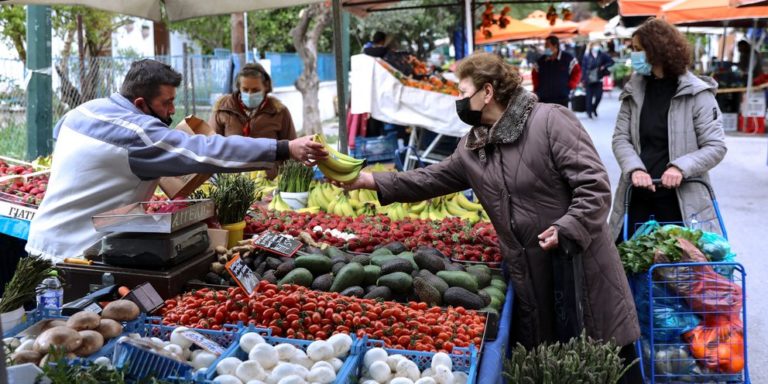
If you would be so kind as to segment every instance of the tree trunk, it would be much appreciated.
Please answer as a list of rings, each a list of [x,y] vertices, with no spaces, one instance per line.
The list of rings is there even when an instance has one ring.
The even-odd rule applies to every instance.
[[[155,55],[160,56],[166,56],[170,54],[170,31],[167,26],[165,22],[153,22],[154,40],[154,49]]]
[[[303,64],[303,71],[294,84],[302,95],[303,103],[303,130],[306,135],[323,132],[319,109],[319,77],[317,71],[317,44],[323,31],[331,22],[331,8],[320,3],[309,6],[301,11],[298,25],[291,30],[294,46]]]
[[[244,16],[242,12],[238,13],[231,13],[231,37],[232,53],[235,54],[241,55],[241,62],[245,63],[245,46],[244,23]]]
[[[25,40],[25,36],[21,35],[16,35],[12,37],[12,39],[13,45],[17,52],[21,61],[26,65],[26,57]]]

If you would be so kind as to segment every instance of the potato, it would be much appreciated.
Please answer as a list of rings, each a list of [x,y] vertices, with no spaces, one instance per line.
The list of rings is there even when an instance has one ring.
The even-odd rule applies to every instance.
[[[102,313],[102,318],[115,320],[118,321],[129,321],[134,320],[140,315],[140,309],[135,303],[129,300],[117,300],[108,304],[104,309]]]
[[[11,357],[14,364],[32,363],[36,365],[39,363],[43,356],[39,352],[35,351],[31,351],[22,351],[14,353]]]
[[[46,353],[49,351],[51,346],[64,348],[63,349],[68,352],[73,351],[79,348],[82,343],[82,336],[77,331],[65,326],[58,326],[47,330],[37,337],[34,346],[34,350],[41,353]]]
[[[83,311],[73,314],[67,321],[65,325],[77,331],[88,330],[93,330],[98,328],[100,324],[101,317],[97,314],[90,312]]]
[[[110,319],[101,319],[98,328],[95,330],[98,332],[106,339],[110,339],[119,336],[123,330],[123,326],[118,322],[114,320]]]
[[[66,326],[67,324],[66,320],[58,319],[51,319],[53,320],[49,320],[42,326],[42,331],[58,326]]]
[[[82,343],[80,347],[73,352],[78,356],[85,357],[90,355],[98,351],[103,347],[104,343],[104,338],[99,332],[91,330],[86,330],[78,332],[82,337]]]

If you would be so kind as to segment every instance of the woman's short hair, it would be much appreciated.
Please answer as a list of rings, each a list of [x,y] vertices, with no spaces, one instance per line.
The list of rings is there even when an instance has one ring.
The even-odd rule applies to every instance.
[[[456,73],[459,79],[463,79],[470,78],[476,89],[480,89],[484,84],[488,83],[492,85],[494,89],[494,99],[506,107],[512,95],[521,85],[522,79],[518,71],[501,57],[493,53],[477,52],[462,60],[459,64]]]
[[[235,84],[236,90],[240,90],[240,80],[242,77],[259,78],[261,79],[264,85],[265,89],[264,88],[265,93],[269,93],[273,91],[272,86],[271,79],[265,68],[261,64],[255,63],[249,63],[244,65],[238,73]]]
[[[636,36],[646,53],[646,59],[650,65],[661,65],[665,75],[678,76],[686,73],[692,61],[692,50],[690,44],[682,33],[674,26],[663,20],[654,18],[646,21],[634,32],[633,36]]]

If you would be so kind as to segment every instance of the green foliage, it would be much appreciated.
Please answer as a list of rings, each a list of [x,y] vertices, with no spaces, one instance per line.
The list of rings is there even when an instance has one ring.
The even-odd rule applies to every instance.
[[[375,12],[364,18],[352,17],[350,24],[350,47],[352,54],[360,53],[364,44],[369,41],[375,31],[381,31],[386,33],[394,39],[398,49],[405,50],[413,53],[422,60],[426,59],[429,52],[435,48],[433,41],[444,38],[451,38],[455,29],[464,27],[459,25],[463,8],[459,6],[441,6],[443,7]],[[433,0],[420,0],[412,2],[408,2],[408,6],[413,6],[439,4],[445,4],[445,1]]]
[[[53,358],[49,360],[56,363],[46,365],[41,368],[43,372],[36,382],[40,382],[43,376],[47,377],[52,384],[69,384],[73,383],[84,384],[126,384],[126,379],[123,371],[119,370],[111,369],[105,366],[94,364],[84,367],[79,364],[74,364],[70,365],[64,357],[64,353],[56,350],[52,348],[51,355]],[[143,384],[170,384],[170,381],[159,380],[154,377],[145,377],[137,382]]]
[[[249,49],[257,48],[259,52],[295,52],[290,30],[299,22],[299,12],[304,8],[299,6],[248,12],[247,18],[248,38]],[[170,30],[187,34],[192,40],[200,44],[204,54],[211,54],[214,48],[231,48],[231,28],[230,15],[222,15],[175,22],[170,24]],[[328,52],[332,50],[332,29],[326,29],[318,44],[318,52]]]
[[[26,159],[27,140],[26,127],[25,125],[15,121],[11,121],[6,124],[0,124],[0,153],[6,156],[18,159]]]
[[[20,60],[26,61],[26,14],[24,6],[4,5],[0,5],[0,20],[4,20],[0,29],[0,38],[5,41],[6,45],[10,48],[14,48],[18,53]]]
[[[656,252],[662,253],[671,262],[680,262],[682,255],[682,251],[677,240],[679,238],[683,238],[689,241],[693,244],[698,244],[703,232],[699,230],[693,230],[682,227],[669,225],[658,229],[648,234],[638,236],[630,240],[621,243],[618,248],[621,260],[627,273],[637,274],[646,272],[653,265]]]
[[[621,377],[636,361],[625,368],[624,361],[619,355],[620,348],[612,343],[606,343],[594,340],[583,333],[580,337],[573,338],[566,343],[542,344],[529,351],[519,344],[514,348],[510,357],[505,363],[503,374],[509,383],[530,384],[609,384],[616,383]]]
[[[218,219],[221,224],[230,224],[237,223],[243,220],[248,210],[255,200],[256,182],[250,178],[247,174],[218,174],[214,186],[210,192],[210,197],[213,201],[216,207],[217,215]]]

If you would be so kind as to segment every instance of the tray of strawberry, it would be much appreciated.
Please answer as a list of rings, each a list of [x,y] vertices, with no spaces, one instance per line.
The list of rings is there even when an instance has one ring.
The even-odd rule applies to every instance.
[[[297,237],[303,232],[308,233],[314,241],[345,249],[352,252],[372,252],[379,246],[394,241],[402,242],[408,250],[413,250],[420,246],[429,246],[438,250],[455,261],[465,262],[482,262],[498,267],[502,260],[497,235],[490,222],[481,221],[473,224],[458,217],[447,217],[440,220],[415,219],[407,217],[396,221],[385,215],[346,217],[323,212],[315,213],[301,213],[293,211],[282,212],[261,210],[250,212],[246,219],[246,234],[259,234],[268,230]]]
[[[48,182],[50,171],[45,167],[5,157],[0,157],[0,200],[33,208],[38,207],[44,197]]]
[[[271,329],[272,335],[307,340],[324,340],[336,332],[352,333],[359,337],[366,336],[382,340],[387,348],[403,349],[421,351],[442,351],[450,353],[454,347],[468,347],[471,343],[480,349],[487,319],[483,313],[461,307],[430,307],[425,303],[413,302],[401,303],[345,296],[335,293],[314,291],[297,285],[275,285],[262,280],[256,287],[253,295],[249,296],[240,288],[230,288],[226,290],[203,289],[187,293],[165,301],[165,305],[160,310],[164,325],[219,329],[226,323],[238,322]]]

